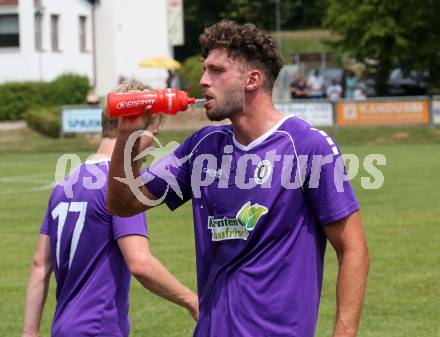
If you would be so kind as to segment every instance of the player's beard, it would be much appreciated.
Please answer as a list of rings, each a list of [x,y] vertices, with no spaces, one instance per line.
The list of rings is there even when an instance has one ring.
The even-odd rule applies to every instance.
[[[241,83],[233,87],[231,87],[223,93],[221,97],[217,96],[215,99],[214,106],[206,112],[209,120],[214,121],[221,121],[227,118],[231,118],[235,114],[243,111],[245,98],[244,93],[244,89]]]

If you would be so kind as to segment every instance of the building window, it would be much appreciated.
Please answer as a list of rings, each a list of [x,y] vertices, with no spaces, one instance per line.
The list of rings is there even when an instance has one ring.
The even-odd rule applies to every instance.
[[[59,15],[51,15],[51,40],[52,50],[55,51],[60,51],[59,46]]]
[[[87,50],[87,17],[85,16],[79,16],[79,44],[80,52],[86,52]]]
[[[19,47],[19,18],[18,14],[9,14],[5,15],[1,14],[0,17],[0,47]]]
[[[18,5],[18,0],[0,0],[0,5]]]
[[[41,12],[37,12],[36,14],[35,12],[35,47],[37,51],[42,51],[43,49],[43,43],[42,39],[43,33],[42,35],[43,25],[43,15]]]

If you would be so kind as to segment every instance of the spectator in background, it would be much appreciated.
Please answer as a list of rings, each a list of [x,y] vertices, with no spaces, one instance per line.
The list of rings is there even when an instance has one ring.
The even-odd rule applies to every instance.
[[[353,99],[358,100],[362,100],[366,99],[366,86],[364,82],[362,81],[358,81],[353,93]]]
[[[324,90],[325,84],[324,79],[320,73],[318,69],[315,69],[312,75],[308,78],[307,85],[307,86],[309,90],[309,98],[323,98],[324,96]]]
[[[166,80],[166,86],[167,88],[171,88],[173,83],[175,82],[176,75],[174,71],[169,69],[168,72],[168,76]]]
[[[185,90],[185,85],[182,77],[174,71],[170,69],[168,71],[168,76],[166,80],[166,87],[169,88],[175,88],[179,90]]]
[[[327,89],[326,91],[326,95],[328,99],[332,100],[336,100],[342,97],[342,88],[340,84],[334,79],[332,79],[331,84]]]
[[[293,80],[290,84],[289,90],[291,94],[291,98],[294,99],[302,99],[307,98],[308,94],[307,89],[307,84],[303,76],[296,72],[293,76]]]
[[[357,77],[353,71],[349,70],[348,69],[345,79],[345,92],[344,94],[345,98],[352,99],[354,98],[354,92],[357,86],[357,81],[358,83]]]
[[[118,84],[122,84],[127,82],[128,80],[125,76],[121,75],[119,75],[118,82]]]

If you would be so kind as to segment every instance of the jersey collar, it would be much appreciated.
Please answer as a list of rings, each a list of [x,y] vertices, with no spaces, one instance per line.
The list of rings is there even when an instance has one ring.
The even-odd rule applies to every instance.
[[[90,165],[99,163],[106,162],[110,161],[110,158],[108,156],[100,154],[95,154],[91,156],[84,163]]]
[[[273,127],[257,138],[249,144],[247,146],[243,145],[237,141],[234,134],[232,136],[233,142],[235,146],[244,151],[248,151],[254,148],[260,144],[272,135],[284,122],[286,120],[292,116],[285,116],[273,126]]]

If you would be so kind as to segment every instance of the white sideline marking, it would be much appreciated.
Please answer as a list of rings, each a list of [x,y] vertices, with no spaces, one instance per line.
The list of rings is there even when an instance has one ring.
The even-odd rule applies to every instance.
[[[0,187],[0,195],[34,192],[48,190],[52,189],[55,185],[55,182],[49,178],[46,174],[30,174],[32,175],[27,175],[7,177],[0,177],[0,183],[2,184]],[[16,184],[20,183],[28,185],[38,185],[35,186],[24,188],[21,186],[13,188],[4,189],[5,185],[10,184]]]

